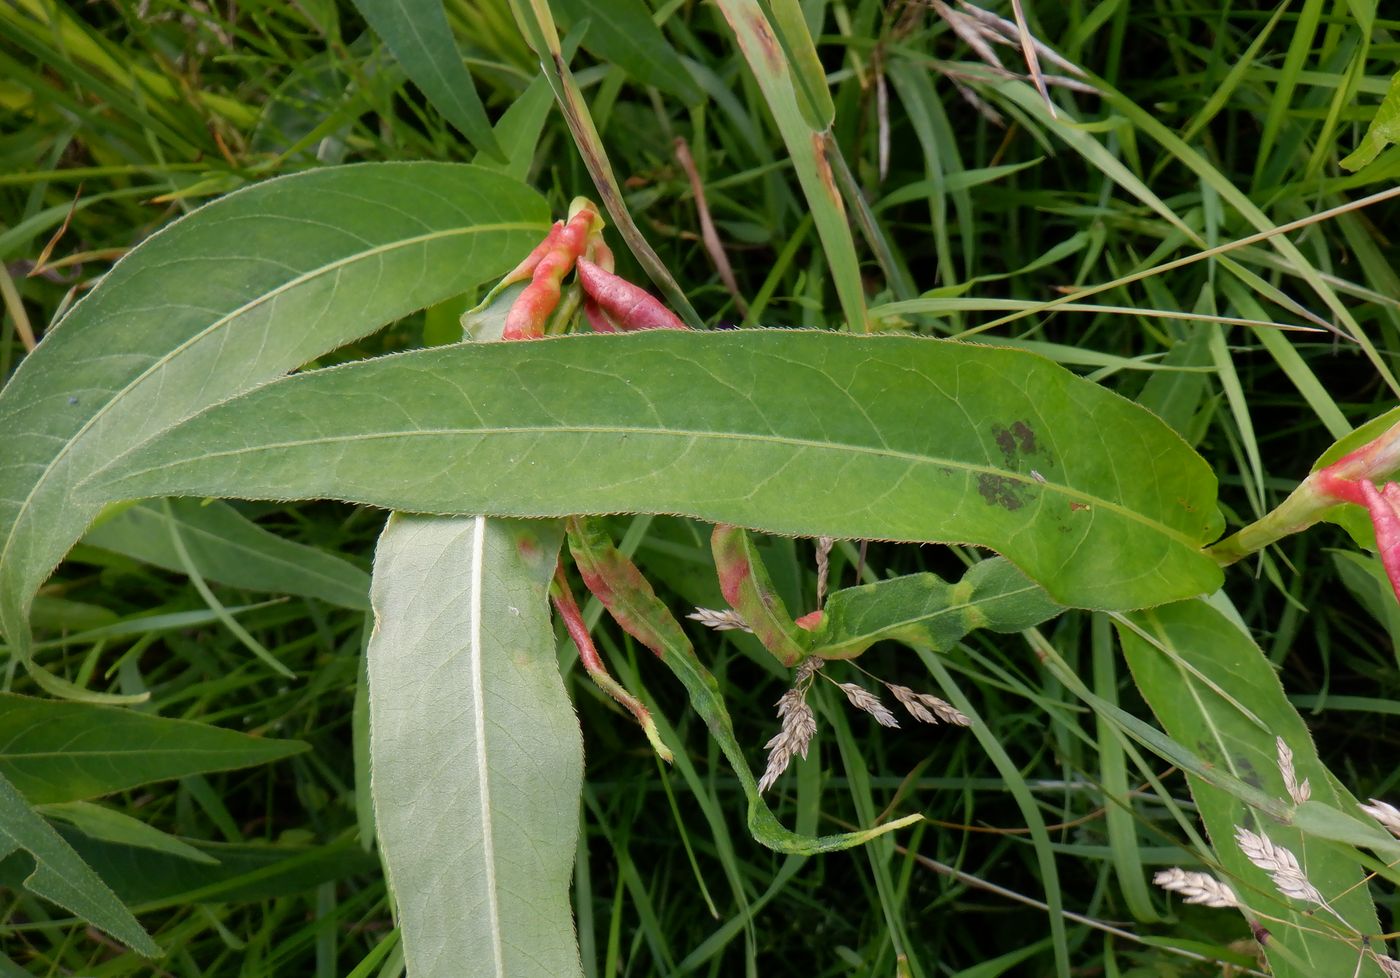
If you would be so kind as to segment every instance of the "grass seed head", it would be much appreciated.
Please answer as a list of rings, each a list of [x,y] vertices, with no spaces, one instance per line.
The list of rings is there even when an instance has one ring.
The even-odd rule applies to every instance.
[[[1380,823],[1382,827],[1395,836],[1400,837],[1400,809],[1386,802],[1372,798],[1369,804],[1360,806],[1361,810],[1370,815]]]
[[[838,687],[844,692],[851,705],[867,713],[883,726],[894,728],[900,727],[898,721],[890,711],[875,694],[855,683],[837,683]]]
[[[932,724],[940,722],[966,727],[971,725],[972,720],[947,701],[928,693],[919,693],[908,687],[887,682],[885,684],[900,704],[917,720]]]
[[[765,745],[769,752],[769,758],[764,772],[758,783],[758,789],[761,794],[773,785],[787,767],[794,753],[806,759],[811,740],[816,731],[816,720],[812,709],[805,701],[806,687],[799,685],[785,692],[777,704],[777,713],[782,722],[780,732]]]
[[[1202,905],[1215,908],[1227,908],[1239,906],[1239,901],[1232,888],[1225,883],[1204,872],[1183,870],[1177,866],[1154,874],[1153,883],[1166,890],[1182,894],[1186,903]]]
[[[1388,978],[1400,978],[1400,962],[1388,956],[1372,951],[1373,958],[1387,977]]]
[[[1266,836],[1255,833],[1242,827],[1236,827],[1236,841],[1241,850],[1254,865],[1270,873],[1271,878],[1279,892],[1285,896],[1311,903],[1326,904],[1322,894],[1308,880],[1292,852],[1274,843]]]
[[[1276,742],[1278,764],[1288,795],[1295,805],[1301,805],[1310,798],[1310,785],[1306,777],[1300,784],[1297,780],[1296,773],[1293,761],[1293,753],[1282,737],[1277,737]]]
[[[732,609],[725,609],[719,610],[703,608],[697,608],[691,613],[685,616],[689,619],[696,621],[717,631],[739,630],[752,633],[751,630],[740,614]]]

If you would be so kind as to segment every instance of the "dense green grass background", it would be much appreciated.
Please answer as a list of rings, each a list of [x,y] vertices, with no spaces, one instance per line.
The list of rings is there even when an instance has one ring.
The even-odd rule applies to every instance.
[[[1353,175],[1336,166],[1356,145],[1400,57],[1400,23],[1367,2],[1199,5],[1181,0],[1027,3],[1032,32],[1089,75],[1052,93],[1060,118],[1051,119],[1010,46],[994,71],[926,4],[862,0],[803,4],[836,105],[833,135],[868,211],[853,267],[829,262],[767,102],[715,5],[682,1],[648,6],[701,98],[647,86],[635,64],[599,61],[582,21],[607,5],[574,0],[555,5],[574,69],[635,221],[706,324],[841,325],[839,279],[858,282],[879,328],[958,336],[1007,315],[995,300],[1043,301],[1249,235],[1395,186],[1400,149]],[[656,703],[694,769],[659,770],[636,730],[561,655],[584,726],[588,766],[575,902],[588,975],[1034,975],[1055,973],[1048,900],[1065,908],[1067,954],[1076,974],[1209,975],[1221,968],[1163,951],[1162,943],[1249,964],[1248,930],[1235,913],[1183,907],[1146,886],[1155,867],[1196,864],[1169,809],[1190,807],[1184,780],[1164,762],[1125,759],[1098,730],[1094,713],[1051,676],[1022,638],[974,638],[942,662],[985,723],[983,740],[953,728],[884,730],[819,689],[822,730],[810,758],[777,787],[779,813],[806,832],[871,823],[883,812],[923,811],[930,824],[860,851],[809,859],[773,856],[744,835],[741,797],[674,681],[607,623],[596,634],[619,674]],[[152,694],[141,710],[311,743],[312,751],[266,767],[139,788],[101,803],[215,851],[218,869],[68,834],[171,952],[154,967],[17,888],[23,864],[0,863],[0,975],[394,975],[391,914],[377,860],[358,835],[365,788],[353,741],[364,614],[318,601],[215,586],[213,596],[298,676],[286,681],[256,660],[185,577],[88,541],[65,563],[36,606],[48,668],[96,688]],[[0,375],[127,248],[204,200],[265,177],[333,163],[398,159],[472,160],[477,154],[428,106],[349,3],[75,3],[25,0],[0,6]],[[1339,327],[1350,336],[1213,324],[1145,314],[1034,311],[977,336],[1035,349],[1161,412],[1216,468],[1232,527],[1261,516],[1341,432],[1393,406],[1400,317],[1394,201],[1294,231],[1300,261],[1263,242],[1105,291],[1102,305]],[[1359,796],[1397,797],[1397,608],[1345,533],[1322,526],[1230,571],[1225,588],[1280,673],[1337,779]],[[505,0],[448,3],[455,35],[498,133],[527,133],[504,166],[547,193],[558,211],[594,187]],[[674,519],[618,518],[614,527],[676,611],[719,604],[703,527]],[[724,683],[741,737],[758,765],[786,679],[753,640],[694,630],[700,653]],[[383,514],[335,505],[234,504],[268,530],[367,566]],[[1042,628],[1044,637],[1098,693],[1147,718],[1102,618],[1076,612]],[[962,567],[952,551],[838,544],[833,580]],[[341,359],[449,340],[466,296],[339,353]],[[810,541],[773,540],[766,556],[792,608],[813,606],[816,566]],[[743,304],[725,286],[701,238],[694,187],[676,153],[684,138]],[[879,646],[861,663],[883,679],[934,690],[927,664],[909,649]],[[966,306],[934,315],[880,309],[931,290]],[[1049,827],[1049,844],[1032,842],[1020,790]],[[170,628],[139,625],[140,618],[195,611]],[[10,659],[5,689],[35,692]],[[1384,887],[1375,894],[1389,927],[1395,899]],[[624,273],[646,277],[614,237]],[[1168,797],[1144,785],[1160,774]]]

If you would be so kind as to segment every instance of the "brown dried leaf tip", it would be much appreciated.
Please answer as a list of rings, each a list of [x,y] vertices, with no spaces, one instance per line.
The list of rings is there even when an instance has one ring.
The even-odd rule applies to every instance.
[[[896,699],[915,719],[925,723],[934,724],[942,722],[966,727],[972,725],[972,720],[948,702],[930,694],[917,692],[908,687],[886,682],[885,685]]]
[[[1154,874],[1153,883],[1166,890],[1182,894],[1186,903],[1202,905],[1215,908],[1227,908],[1239,906],[1238,898],[1229,885],[1204,872],[1183,870],[1178,866]]]
[[[816,731],[815,714],[805,700],[814,674],[825,662],[819,658],[813,657],[804,661],[798,668],[792,688],[785,692],[778,702],[777,714],[781,720],[781,730],[765,745],[769,753],[768,763],[758,785],[758,790],[761,794],[773,785],[789,764],[794,753],[805,759],[812,738]]]

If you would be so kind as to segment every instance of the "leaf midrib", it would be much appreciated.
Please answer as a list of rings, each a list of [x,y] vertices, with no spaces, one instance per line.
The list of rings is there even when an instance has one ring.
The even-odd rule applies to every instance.
[[[893,449],[801,438],[784,435],[762,435],[736,432],[612,425],[521,425],[505,427],[446,427],[405,431],[359,432],[352,434],[264,443],[249,447],[201,453],[199,461],[235,457],[274,450],[375,440],[464,435],[607,434],[766,443],[795,448],[846,452],[1007,478],[1043,491],[1056,493],[1066,499],[1088,503],[1140,524],[1191,549],[1199,549],[1200,543],[1177,530],[1113,501],[1048,480],[1044,481],[1003,468]],[[119,482],[172,467],[167,463],[123,473]],[[126,456],[129,452],[120,455],[79,484],[88,485]]]
[[[496,977],[504,976],[505,972],[496,877],[496,857],[491,805],[490,767],[487,757],[486,701],[482,647],[482,619],[485,566],[485,548],[486,518],[477,515],[473,521],[473,537],[468,571],[470,576],[468,653],[471,678],[477,759],[478,790],[480,802],[486,893],[493,962]]]
[[[0,566],[6,562],[17,533],[33,500],[55,469],[83,439],[87,432],[113,409],[125,394],[138,386],[186,349],[254,309],[285,294],[295,288],[364,260],[403,248],[458,236],[470,235],[486,231],[535,229],[537,225],[531,222],[507,222],[494,224],[480,224],[401,239],[353,254],[303,273],[222,316],[156,360],[126,385],[116,391],[64,444],[59,451],[46,465],[17,509],[0,551]]]

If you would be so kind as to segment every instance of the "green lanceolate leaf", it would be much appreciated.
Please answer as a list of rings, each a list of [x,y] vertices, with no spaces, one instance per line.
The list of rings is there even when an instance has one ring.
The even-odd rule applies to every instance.
[[[820,626],[812,633],[808,653],[829,659],[857,657],[877,641],[893,640],[941,651],[949,649],[966,634],[979,628],[1005,633],[1018,632],[1052,618],[1063,610],[1038,586],[1033,584],[1005,559],[989,559],[972,566],[959,582],[951,584],[930,573],[904,576],[837,591],[826,601]]]
[[[975,543],[1001,552],[1063,605],[1110,609],[1139,607],[1218,588],[1221,570],[1200,548],[1219,533],[1214,476],[1200,456],[1150,413],[1036,355],[921,338],[763,330],[702,334],[655,331],[428,350],[289,378],[217,407],[131,452],[85,486],[95,501],[163,494],[346,499],[407,511],[532,516],[622,512],[672,513],[786,534],[908,541]]]
[[[0,772],[33,804],[64,802],[93,798],[155,781],[269,763],[310,749],[306,742],[256,737],[204,724],[84,703],[56,702],[0,692]]]
[[[807,855],[859,846],[878,836],[920,820],[918,813],[867,830],[813,838],[785,829],[763,799],[736,736],[718,682],[698,659],[685,633],[634,564],[614,546],[604,530],[592,519],[569,520],[569,547],[584,581],[622,628],[657,654],[687,690],[693,708],[704,722],[735,773],[748,802],[748,827],[755,840],[779,852]]]
[[[0,861],[19,850],[27,853],[33,858],[33,871],[21,882],[28,890],[67,909],[147,957],[158,957],[162,951],[102,880],[93,872],[54,829],[30,808],[24,797],[0,774]]]
[[[173,520],[194,566],[205,579],[245,589],[313,597],[344,607],[368,610],[369,574],[340,557],[282,538],[252,522],[226,503],[182,499],[170,501]],[[100,522],[83,537],[83,543],[115,552],[173,571],[185,570],[172,542],[170,523],[159,504],[145,503],[127,507]]]
[[[476,147],[500,160],[505,160],[469,72],[456,45],[441,0],[355,0],[355,5],[374,31],[381,37],[408,76],[438,111]]]
[[[1292,751],[1298,780],[1309,779],[1314,800],[1332,808],[1353,811],[1356,804],[1337,787],[1318,757],[1305,724],[1287,700],[1271,662],[1240,627],[1201,599],[1136,613],[1117,623],[1120,639],[1136,683],[1167,733],[1215,768],[1292,807],[1278,766],[1276,738],[1282,738]],[[1337,848],[1253,810],[1235,795],[1188,773],[1192,793],[1218,859],[1237,894],[1252,912],[1282,919],[1263,921],[1272,936],[1265,946],[1273,974],[1283,978],[1352,974],[1358,959],[1358,935],[1378,933],[1377,919],[1358,865]],[[1239,826],[1264,835],[1293,853],[1305,870],[1308,879],[1357,933],[1348,933],[1336,919],[1306,903],[1281,897],[1267,873],[1249,862],[1234,839]]]
[[[378,835],[390,882],[397,899],[408,973],[415,978],[567,978],[581,973],[568,896],[576,843],[583,764],[581,734],[557,668],[547,594],[562,537],[557,523],[503,521],[481,517],[449,519],[392,515],[377,548],[371,596],[377,624],[368,651],[373,796]]]
[[[320,170],[269,181],[211,203],[148,239],[119,262],[21,365],[0,395],[0,421],[8,435],[0,460],[0,628],[23,653],[27,647],[26,611],[39,584],[98,514],[101,507],[78,502],[71,491],[87,474],[151,436],[212,403],[255,387],[402,316],[500,275],[524,254],[547,228],[547,208],[537,194],[509,178],[473,167],[415,163],[362,165]],[[73,691],[38,673],[50,688]]]

